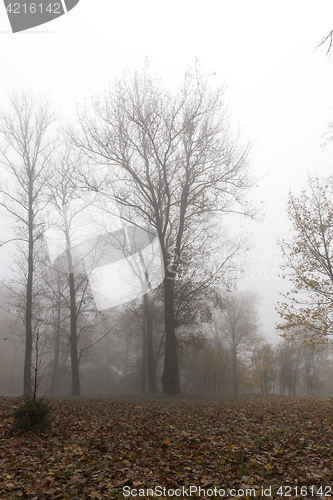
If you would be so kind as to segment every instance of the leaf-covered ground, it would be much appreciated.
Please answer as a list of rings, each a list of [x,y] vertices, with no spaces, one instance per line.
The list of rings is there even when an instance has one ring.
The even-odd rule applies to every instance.
[[[12,428],[11,421],[13,410],[21,400],[10,398],[0,398],[0,499],[90,499],[166,497],[188,498],[198,496],[201,487],[200,498],[212,498],[214,494],[230,498],[329,498],[333,493],[333,398],[244,397],[219,399],[180,396],[172,398],[159,397],[137,397],[129,398],[53,400],[56,417],[50,432],[45,435],[24,434]]]

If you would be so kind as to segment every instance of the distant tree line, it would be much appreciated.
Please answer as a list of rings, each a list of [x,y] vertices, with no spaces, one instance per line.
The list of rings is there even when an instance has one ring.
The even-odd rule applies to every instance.
[[[275,394],[287,396],[310,395],[332,395],[333,374],[330,351],[317,352],[298,342],[282,339],[274,346],[262,336],[256,320],[256,296],[251,292],[244,291],[211,300],[211,293],[205,300],[206,308],[202,308],[195,323],[183,324],[177,328],[179,347],[179,368],[182,390],[187,393],[226,396],[248,393]],[[106,323],[94,324],[84,343],[79,341],[81,390],[84,394],[145,393],[149,391],[147,366],[146,345],[144,339],[143,304],[130,304],[114,312],[109,319],[113,333],[102,336],[107,332]],[[69,341],[65,327],[59,338],[54,336],[52,328],[40,341],[40,353],[43,363],[40,370],[42,378],[40,390],[52,394],[67,394],[71,383],[71,366]],[[0,356],[0,391],[4,394],[14,394],[20,391],[24,355],[24,345],[17,342],[6,341]],[[162,391],[160,377],[163,371],[164,329],[162,302],[156,296],[151,308],[154,356],[157,390]],[[13,338],[10,329],[20,326],[11,318],[1,329]],[[249,335],[244,334],[249,326]],[[230,322],[230,315],[236,321]],[[93,345],[93,339],[100,340]],[[45,332],[45,328],[41,328],[40,332]],[[57,355],[57,369],[55,373]]]

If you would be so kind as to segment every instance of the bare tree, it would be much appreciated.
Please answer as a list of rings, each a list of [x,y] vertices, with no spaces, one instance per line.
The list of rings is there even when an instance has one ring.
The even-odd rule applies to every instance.
[[[296,391],[301,373],[301,369],[303,360],[304,352],[300,343],[289,341],[291,340],[282,340],[276,348],[276,356],[278,372],[278,380],[280,388],[280,394],[285,395],[287,390],[289,396],[296,396]]]
[[[322,361],[318,364],[318,359],[315,352],[311,349],[303,347],[303,366],[304,376],[308,394],[310,396],[314,396],[314,390],[318,388],[322,384],[321,375],[319,368],[320,365],[323,365]]]
[[[162,251],[165,273],[164,288],[165,336],[165,352],[164,371],[162,376],[163,392],[172,393],[180,392],[175,316],[175,281],[181,268],[183,251],[194,245],[203,238],[205,231],[219,231],[216,225],[216,216],[234,211],[253,216],[253,208],[245,202],[244,197],[251,185],[248,162],[249,147],[240,148],[238,139],[231,136],[228,115],[224,99],[225,87],[211,88],[211,81],[197,70],[187,72],[181,90],[174,93],[166,91],[145,66],[142,72],[119,80],[102,99],[95,99],[93,103],[95,114],[93,119],[85,110],[80,117],[83,135],[80,139],[72,134],[72,138],[78,147],[83,148],[91,158],[110,167],[110,193],[127,214],[130,220],[153,229],[157,233]]]
[[[0,190],[2,196],[0,204],[15,221],[13,228],[14,236],[5,242],[11,240],[22,241],[27,249],[27,259],[24,263],[25,295],[25,352],[24,375],[24,394],[28,396],[31,392],[31,369],[33,342],[33,294],[36,248],[36,242],[43,234],[40,215],[46,205],[43,199],[43,191],[48,175],[49,162],[54,150],[55,146],[49,135],[54,116],[47,101],[38,99],[28,92],[13,92],[9,97],[11,106],[8,112],[3,112],[0,116],[0,132],[1,136],[0,151],[0,162],[5,166],[7,173],[7,178],[4,174]]]
[[[50,387],[49,391],[51,395],[55,394],[58,380],[59,364],[59,359],[62,340],[63,308],[63,299],[65,286],[63,276],[59,269],[48,278],[48,276],[45,281],[49,289],[50,302],[51,306],[50,310],[51,316],[51,333],[50,338],[51,350],[53,354],[52,367],[52,373]]]
[[[220,326],[222,335],[226,342],[231,356],[231,363],[233,386],[233,390],[234,394],[238,394],[239,388],[239,362],[241,355],[245,352],[249,352],[252,344],[259,332],[259,327],[258,314],[256,309],[256,305],[258,298],[254,292],[247,291],[239,292],[234,291],[222,297],[220,308]]]
[[[59,154],[53,166],[53,171],[48,183],[49,214],[45,223],[47,230],[45,234],[48,241],[51,260],[51,264],[67,278],[69,294],[61,290],[62,300],[69,311],[69,331],[68,336],[70,348],[72,383],[72,394],[76,396],[81,394],[79,367],[82,357],[99,341],[111,331],[111,327],[97,339],[93,340],[92,324],[97,332],[99,323],[106,321],[103,315],[99,315],[95,304],[89,282],[89,272],[97,265],[104,255],[105,244],[99,245],[99,238],[92,238],[85,232],[77,238],[79,233],[87,229],[85,217],[90,216],[95,223],[91,210],[96,208],[94,195],[88,199],[84,198],[84,194],[80,189],[80,180],[77,173],[81,171],[82,159],[67,143]],[[87,340],[89,331],[91,335],[91,340]],[[60,291],[56,289],[56,294],[59,295]],[[57,313],[59,318],[59,308]]]
[[[258,338],[258,342],[255,343],[251,354],[251,366],[252,378],[255,385],[260,388],[262,395],[270,394],[269,393],[273,386],[275,375],[274,367],[275,363],[274,350],[273,346],[262,338]]]
[[[48,232],[53,229],[59,232],[59,239],[63,238],[64,241],[63,252],[57,255],[57,262],[58,270],[66,274],[68,279],[69,293],[70,329],[69,337],[71,358],[72,390],[72,395],[80,395],[81,391],[80,386],[78,340],[78,335],[77,324],[80,304],[83,305],[78,298],[78,288],[82,285],[87,285],[87,277],[82,271],[82,264],[78,270],[80,262],[76,259],[75,261],[72,251],[72,241],[73,225],[75,218],[80,212],[82,208],[75,209],[70,211],[70,203],[74,200],[78,198],[78,187],[75,178],[75,171],[79,166],[80,159],[74,155],[70,148],[65,148],[61,153],[54,168],[52,178],[50,178],[48,185],[49,196],[52,208],[55,213],[56,222],[52,222],[52,213],[46,223],[49,227]]]

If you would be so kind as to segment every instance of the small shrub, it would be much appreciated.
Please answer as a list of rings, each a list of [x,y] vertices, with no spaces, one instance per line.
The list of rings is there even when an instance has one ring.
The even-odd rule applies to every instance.
[[[53,411],[52,406],[48,401],[43,398],[37,399],[31,396],[25,396],[22,404],[15,410],[13,424],[16,427],[27,432],[32,431],[38,434],[46,431],[51,426],[53,419]]]

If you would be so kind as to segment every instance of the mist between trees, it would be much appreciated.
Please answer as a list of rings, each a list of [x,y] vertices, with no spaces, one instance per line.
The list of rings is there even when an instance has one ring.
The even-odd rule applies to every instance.
[[[251,218],[259,217],[257,207],[251,200],[251,189],[254,185],[249,162],[250,147],[231,132],[224,89],[196,67],[186,72],[179,92],[167,92],[146,65],[141,71],[124,74],[112,83],[103,96],[93,96],[89,104],[79,107],[71,126],[61,127],[50,103],[26,91],[13,91],[10,95],[10,107],[0,115],[0,160],[2,164],[1,203],[3,212],[10,216],[10,234],[2,236],[2,244],[14,242],[12,270],[2,285],[3,322],[0,365],[1,393],[20,393],[29,394],[36,389],[30,377],[34,372],[41,393],[78,395],[82,393],[141,392],[177,394],[182,391],[228,394],[246,390],[295,394],[298,384],[311,394],[323,385],[324,367],[313,352],[287,342],[273,348],[262,338],[257,310],[258,298],[251,292],[237,292],[238,264],[247,247],[243,237],[229,238],[224,221],[226,215],[235,214]]]

